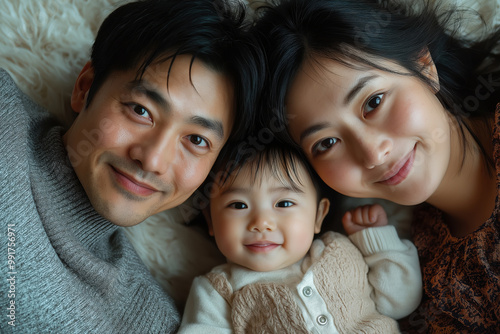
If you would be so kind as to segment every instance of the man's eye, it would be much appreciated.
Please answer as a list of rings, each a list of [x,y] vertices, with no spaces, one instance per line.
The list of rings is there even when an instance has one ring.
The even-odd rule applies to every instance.
[[[331,138],[327,138],[323,139],[319,142],[313,146],[313,155],[320,154],[328,150],[334,146],[337,143],[338,139],[333,137],[329,137]]]
[[[190,135],[189,138],[190,142],[199,147],[208,147],[208,141],[204,138],[200,136],[196,135]]]
[[[245,203],[241,202],[234,202],[229,205],[229,207],[239,210],[243,209],[247,209],[248,207]]]
[[[365,106],[364,115],[371,112],[377,108],[382,102],[384,94],[381,93],[373,96],[368,100]]]
[[[146,108],[141,105],[133,103],[129,103],[128,106],[138,115],[145,118],[151,119],[151,117],[150,113]]]
[[[294,205],[294,203],[290,201],[288,201],[284,200],[286,201],[281,201],[276,204],[276,207],[290,207]]]

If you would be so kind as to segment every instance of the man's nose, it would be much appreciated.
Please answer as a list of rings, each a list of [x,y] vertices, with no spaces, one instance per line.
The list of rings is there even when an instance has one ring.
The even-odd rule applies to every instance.
[[[148,135],[137,138],[131,148],[129,153],[131,159],[138,162],[143,170],[161,175],[166,173],[170,166],[175,161],[175,157],[178,144],[173,135],[167,131],[161,132],[154,132]]]

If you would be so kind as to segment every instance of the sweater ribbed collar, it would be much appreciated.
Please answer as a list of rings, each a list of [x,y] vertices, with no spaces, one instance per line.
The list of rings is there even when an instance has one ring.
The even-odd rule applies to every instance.
[[[33,150],[34,162],[30,167],[30,177],[37,207],[48,235],[55,248],[62,246],[61,250],[67,247],[81,246],[94,253],[103,253],[109,246],[109,240],[111,236],[119,227],[113,224],[98,214],[91,204],[69,160],[62,138],[65,130],[61,127],[52,127],[46,133],[40,132],[38,138],[34,139],[35,146]]]

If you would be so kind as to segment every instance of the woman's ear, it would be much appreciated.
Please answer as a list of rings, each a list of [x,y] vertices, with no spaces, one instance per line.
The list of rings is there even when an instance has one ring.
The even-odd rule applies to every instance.
[[[81,71],[75,83],[72,94],[71,99],[71,106],[74,112],[79,113],[84,109],[86,105],[88,92],[92,84],[94,77],[94,69],[91,62],[87,62]]]
[[[440,89],[439,78],[437,70],[431,55],[427,47],[422,51],[422,52],[418,62],[421,66],[421,74],[430,80],[432,89],[435,95]]]
[[[315,224],[315,229],[314,231],[316,234],[320,232],[323,221],[329,211],[330,201],[326,198],[322,198],[319,203],[318,205]]]

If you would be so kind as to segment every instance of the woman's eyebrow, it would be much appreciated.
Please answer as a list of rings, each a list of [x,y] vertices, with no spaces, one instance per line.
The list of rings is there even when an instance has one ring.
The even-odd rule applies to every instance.
[[[321,130],[326,128],[329,127],[329,124],[325,122],[317,124],[315,124],[309,127],[303,131],[300,135],[299,141],[299,145],[303,145],[302,144],[305,139],[306,138]]]
[[[379,77],[373,74],[369,74],[358,79],[354,85],[349,91],[345,97],[343,103],[344,105],[348,105],[365,86],[372,80]],[[299,142],[300,146],[304,140],[304,139],[323,129],[328,127],[330,125],[326,123],[318,123],[320,124],[315,124],[311,126],[306,129],[300,134]]]
[[[349,91],[344,100],[344,105],[348,105],[362,89],[366,86],[369,81],[379,77],[376,75],[370,74],[372,75],[368,75],[361,77]]]

